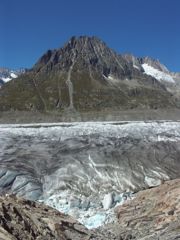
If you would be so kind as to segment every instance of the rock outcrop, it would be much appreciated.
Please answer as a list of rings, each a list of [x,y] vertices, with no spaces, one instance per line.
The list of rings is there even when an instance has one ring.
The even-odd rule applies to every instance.
[[[157,187],[142,191],[138,192],[133,200],[127,202],[121,206],[117,207],[116,211],[118,219],[118,223],[108,226],[108,228],[119,236],[119,239],[127,239],[150,240],[171,240],[180,239],[180,179],[168,181]]]
[[[4,196],[0,196],[0,240],[25,240],[23,239],[31,240],[93,240],[100,240],[109,239],[104,234],[100,234],[94,231],[90,231],[82,225],[72,218],[49,207],[44,205],[27,200],[24,200],[11,195]]]

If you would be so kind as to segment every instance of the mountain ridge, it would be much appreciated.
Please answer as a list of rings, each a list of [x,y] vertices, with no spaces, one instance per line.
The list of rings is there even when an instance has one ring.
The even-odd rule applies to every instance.
[[[99,111],[107,109],[121,110],[128,109],[144,108],[149,109],[166,108],[179,107],[173,95],[174,88],[170,84],[153,76],[158,72],[163,70],[161,78],[168,75],[166,67],[159,62],[154,62],[148,58],[142,58],[130,57],[118,54],[110,48],[101,40],[96,37],[79,36],[81,37],[73,37],[61,48],[47,51],[36,63],[30,70],[15,80],[11,81],[2,88],[0,94],[0,111],[18,110],[22,111],[41,111],[46,112],[57,111],[62,113],[71,110],[78,112]],[[143,68],[143,63],[147,64],[152,61],[157,70],[151,69],[150,74],[146,74],[146,69]],[[179,98],[179,88],[175,98]],[[177,79],[179,75],[175,75]]]

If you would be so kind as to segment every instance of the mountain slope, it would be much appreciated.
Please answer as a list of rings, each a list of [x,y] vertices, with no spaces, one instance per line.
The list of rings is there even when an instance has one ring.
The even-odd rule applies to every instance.
[[[167,91],[166,86],[155,78],[144,73],[143,68],[139,62],[139,67],[134,67],[132,62],[127,60],[124,56],[118,55],[103,42],[95,37],[88,37],[73,37],[67,42],[63,48],[52,50],[48,50],[38,61],[31,70],[14,80],[6,84],[0,91],[0,111],[14,110],[37,111],[58,111],[62,112],[73,111],[84,112],[93,111],[114,110],[138,108],[160,108],[175,107],[176,105],[171,93]]]

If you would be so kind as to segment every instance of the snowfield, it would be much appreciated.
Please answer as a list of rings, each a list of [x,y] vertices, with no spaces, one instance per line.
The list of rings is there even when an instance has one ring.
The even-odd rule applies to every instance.
[[[149,75],[155,78],[160,81],[165,81],[171,83],[175,83],[174,79],[173,78],[170,74],[160,71],[157,69],[156,69],[153,67],[145,63],[143,64],[142,65],[142,66],[145,72],[145,74]]]

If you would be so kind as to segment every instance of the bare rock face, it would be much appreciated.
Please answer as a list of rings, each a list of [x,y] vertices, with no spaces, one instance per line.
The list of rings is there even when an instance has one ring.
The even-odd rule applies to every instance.
[[[65,47],[55,50],[48,50],[38,61],[33,68],[33,70],[44,72],[44,71],[49,72],[54,68],[61,70],[65,70],[68,71],[72,64],[74,59],[75,64],[78,66],[79,70],[83,71],[83,68],[90,74],[95,71],[103,76],[103,75],[107,77],[110,73],[115,75],[118,78],[123,79],[126,77],[131,76],[132,70],[132,65],[127,62],[123,57],[119,55],[109,48],[107,46],[105,43],[96,37],[79,36],[81,37],[73,37],[63,46]]]
[[[0,239],[7,240],[16,240],[14,239],[23,240],[25,239],[30,240],[52,240],[84,240],[91,239],[98,240],[109,239],[104,236],[88,230],[82,225],[75,220],[70,217],[59,212],[51,208],[28,200],[24,200],[13,196],[6,196],[0,196]]]
[[[132,201],[127,202],[121,206],[116,209],[118,220],[119,223],[114,226],[110,226],[120,235],[120,239],[157,240],[155,239],[164,240],[169,240],[180,239],[180,179],[168,181],[158,187],[139,192]]]

